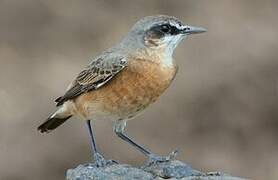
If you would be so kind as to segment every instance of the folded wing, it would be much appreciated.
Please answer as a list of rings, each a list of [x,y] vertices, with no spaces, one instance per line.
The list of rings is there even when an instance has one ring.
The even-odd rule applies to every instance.
[[[55,100],[56,103],[57,101],[57,106],[63,105],[62,104],[66,101],[75,98],[83,93],[94,90],[99,88],[105,84],[123,69],[126,67],[127,63],[125,58],[120,56],[113,57],[109,57],[105,56],[107,57],[101,57],[97,58],[91,62],[89,66],[80,73],[79,74],[65,94],[65,95],[60,97]]]

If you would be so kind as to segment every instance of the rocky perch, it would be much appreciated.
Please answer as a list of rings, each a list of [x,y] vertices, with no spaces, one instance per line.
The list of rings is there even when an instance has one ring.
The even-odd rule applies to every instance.
[[[233,177],[229,175],[219,172],[212,172],[206,173],[193,169],[188,165],[180,161],[176,160],[155,164],[149,166],[137,167],[133,167],[129,165],[125,164],[115,164],[103,167],[97,167],[93,164],[86,164],[80,165],[73,169],[69,169],[66,174],[66,180],[104,180],[108,179],[123,180],[130,180],[134,179],[151,180],[175,179],[184,180],[245,180],[247,179],[237,177]]]

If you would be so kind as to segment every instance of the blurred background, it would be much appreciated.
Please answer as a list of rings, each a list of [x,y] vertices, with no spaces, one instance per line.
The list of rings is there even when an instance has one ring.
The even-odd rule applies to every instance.
[[[41,134],[35,129],[55,108],[54,99],[64,93],[67,86],[82,68],[89,62],[89,58],[96,55],[119,41],[136,21],[147,15],[164,14],[176,16],[188,24],[204,27],[208,29],[207,33],[190,37],[179,45],[174,55],[179,65],[179,72],[174,82],[164,95],[141,115],[128,123],[127,133],[139,142],[158,154],[167,154],[176,148],[180,149],[179,158],[197,169],[205,171],[219,170],[233,175],[256,179],[278,179],[278,54],[278,2],[274,0],[209,0],[158,0],[148,1],[108,0],[104,1],[84,0],[0,0],[0,175],[0,179],[11,180],[63,179],[67,169],[91,161],[91,154],[85,123],[74,118],[50,134]],[[105,157],[138,166],[144,163],[144,157],[132,147],[116,137],[112,131],[112,122],[104,121],[95,121],[94,126],[98,147]]]

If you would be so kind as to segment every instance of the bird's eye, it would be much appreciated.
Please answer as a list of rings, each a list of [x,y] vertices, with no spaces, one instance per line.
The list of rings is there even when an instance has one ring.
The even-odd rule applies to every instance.
[[[161,31],[165,33],[170,33],[171,31],[171,27],[168,25],[162,25],[161,27]]]

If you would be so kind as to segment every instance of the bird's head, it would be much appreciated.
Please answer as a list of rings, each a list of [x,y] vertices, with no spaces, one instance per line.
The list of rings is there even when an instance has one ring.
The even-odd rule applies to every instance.
[[[206,32],[206,29],[199,27],[190,26],[183,23],[178,19],[174,17],[163,15],[159,15],[155,16],[149,16],[142,19],[137,22],[132,28],[129,34],[129,37],[132,37],[132,41],[134,41],[142,46],[153,49],[163,49],[172,55],[173,51],[182,40],[189,35],[199,33]]]

